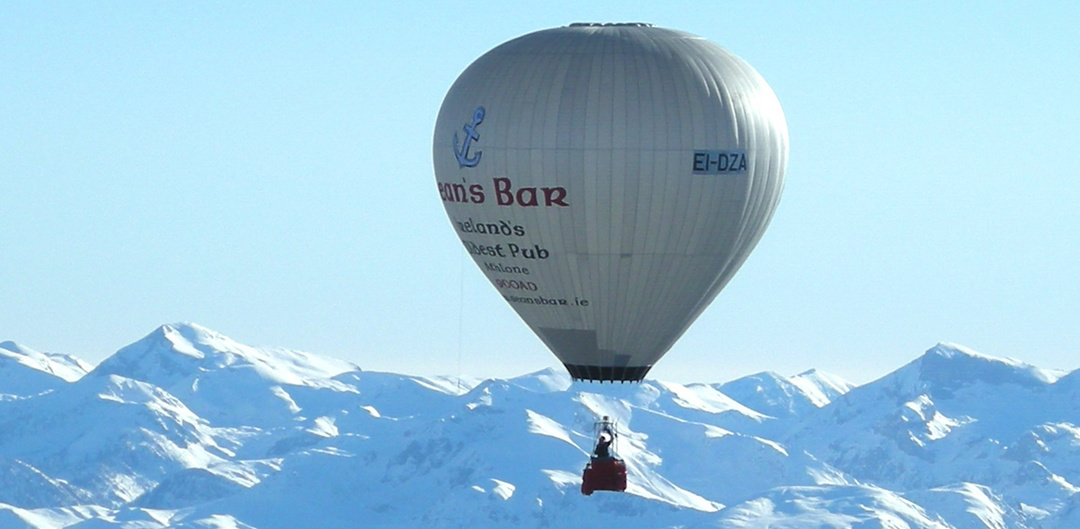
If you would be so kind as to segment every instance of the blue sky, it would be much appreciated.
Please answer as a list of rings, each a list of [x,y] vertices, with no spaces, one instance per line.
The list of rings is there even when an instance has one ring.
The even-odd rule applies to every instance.
[[[969,2],[402,2],[377,3],[105,3],[4,2],[0,8],[0,336],[42,351],[74,354],[95,363],[163,323],[191,320],[249,344],[289,347],[350,360],[367,369],[412,373],[510,377],[557,363],[465,256],[441,207],[431,167],[431,137],[440,101],[459,73],[483,52],[525,32],[577,22],[640,21],[696,33],[725,47],[755,66],[777,93],[787,117],[792,145],[784,196],[767,234],[734,280],[650,374],[663,380],[718,382],[767,369],[789,375],[814,367],[863,383],[907,362],[940,341],[958,342],[988,355],[1015,357],[1047,368],[1080,368],[1080,182],[1080,4]]]

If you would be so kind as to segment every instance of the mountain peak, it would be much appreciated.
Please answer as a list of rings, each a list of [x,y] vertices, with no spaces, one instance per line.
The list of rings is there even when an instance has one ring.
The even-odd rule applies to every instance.
[[[90,365],[79,359],[68,355],[39,352],[11,341],[5,341],[0,344],[0,363],[7,361],[16,363],[22,366],[60,379],[66,382],[72,382],[84,376],[90,369]],[[4,390],[0,386],[0,391]]]
[[[764,372],[740,378],[718,386],[719,390],[758,411],[775,416],[788,416],[804,413],[810,408],[820,408],[851,389],[853,385],[839,377],[815,371],[809,371],[792,377],[785,377],[773,372]]]
[[[205,358],[209,354],[235,351],[242,345],[217,332],[191,322],[182,322],[163,325],[159,327],[143,340],[152,339],[170,343],[174,352],[187,355],[196,358]]]
[[[791,383],[800,388],[811,400],[818,407],[823,407],[841,395],[845,394],[856,386],[842,377],[815,369],[811,369],[788,379]]]
[[[220,333],[193,323],[184,322],[162,325],[140,340],[122,348],[94,369],[95,375],[117,375],[148,382],[166,388],[204,372],[235,368],[253,369],[260,377],[276,383],[298,385],[312,385],[314,380],[325,380],[344,372],[359,369],[354,364],[301,352],[282,349],[263,349],[242,344]]]
[[[558,368],[549,367],[541,370],[511,379],[512,383],[535,392],[543,393],[566,391],[574,382],[566,371]]]
[[[0,348],[8,351],[17,353],[26,350],[24,347],[12,341],[4,341],[0,343]]]
[[[977,381],[992,385],[1014,384],[1026,387],[1047,385],[1053,383],[1061,377],[1063,373],[1039,368],[1014,359],[988,356],[954,343],[943,342],[930,349],[915,362],[918,366],[919,378],[927,382],[945,387],[954,387],[971,383]]]
[[[946,358],[953,358],[964,357],[980,359],[990,361],[1000,360],[1020,364],[1019,362],[1009,359],[1001,359],[980,353],[963,345],[951,342],[940,342],[933,347],[927,350],[923,356],[928,355],[938,356]]]

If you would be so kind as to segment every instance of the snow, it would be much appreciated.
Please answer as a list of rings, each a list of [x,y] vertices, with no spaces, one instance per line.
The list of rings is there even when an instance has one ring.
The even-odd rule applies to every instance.
[[[445,376],[447,377],[417,377],[412,380],[422,387],[450,395],[456,396],[463,395],[479,384],[479,380],[471,378]]]
[[[335,424],[335,417],[319,416],[313,422],[313,426],[307,429],[306,431],[318,436],[330,438],[331,437],[335,437],[339,435],[339,431]]]
[[[94,369],[92,374],[99,375],[114,374],[154,384],[167,389],[182,381],[194,379],[201,373],[225,370],[253,370],[261,379],[278,384],[297,385],[333,385],[332,376],[359,369],[350,363],[297,351],[272,348],[257,348],[238,343],[221,334],[192,323],[178,323],[162,326],[141,340],[123,348]]]
[[[833,400],[851,390],[854,386],[850,383],[837,376],[815,370],[810,370],[790,378],[789,381],[796,386],[819,408],[828,404]]]
[[[561,440],[571,445],[577,446],[570,438],[570,433],[561,425],[552,419],[530,410],[525,410],[528,417],[528,432],[546,436]]]
[[[699,410],[707,413],[716,414],[733,411],[756,420],[764,420],[764,415],[744,406],[710,386],[697,384],[688,386],[673,383],[657,382],[660,387],[673,397],[672,401],[678,405],[691,410]]]
[[[1011,384],[1027,387],[1037,387],[1055,382],[1066,374],[1059,371],[1042,369],[1011,358],[997,358],[983,355],[960,345],[944,342],[927,351],[920,360],[921,378],[929,383],[947,385],[956,384],[961,385],[975,381],[994,385]]]
[[[681,384],[658,380],[616,385],[575,382],[562,370],[548,369],[506,380],[414,376],[364,371],[349,363],[285,349],[250,347],[196,324],[165,324],[93,368],[71,356],[41,353],[12,342],[0,342],[0,528],[156,528],[417,527],[592,527],[599,524],[656,528],[1064,528],[1080,526],[1080,374],[1041,369],[1018,360],[986,356],[957,344],[941,343],[887,376],[859,387],[816,369],[792,376],[760,373],[718,384]],[[629,478],[627,492],[580,495],[581,472],[595,439],[595,424],[605,416],[617,424],[616,453],[627,463]]]
[[[948,520],[952,520],[955,525],[974,527],[984,527],[988,529],[1004,529],[1010,526],[1008,522],[1009,511],[1001,502],[1001,498],[995,496],[991,490],[987,487],[971,483],[960,483],[910,494],[911,499],[916,499],[929,510]]]
[[[927,512],[919,506],[890,491],[870,486],[841,486],[837,487],[787,487],[776,489],[764,496],[727,509],[722,514],[720,527],[743,528],[836,528],[850,529],[859,528],[904,529],[949,529],[950,525]]]
[[[494,484],[492,491],[493,494],[505,501],[510,499],[513,495],[516,488],[515,486],[507,482],[496,479],[490,479]]]
[[[77,506],[69,508],[41,509],[24,509],[10,505],[0,503],[0,527],[7,528],[58,529],[71,526],[88,519],[110,516],[110,510],[93,506]]]
[[[62,387],[81,378],[90,370],[91,366],[85,362],[69,355],[42,353],[10,341],[0,342],[0,401],[29,397]]]
[[[0,342],[0,358],[5,358],[41,372],[52,375],[66,382],[73,382],[81,378],[93,367],[77,358],[67,355],[47,353],[42,353],[10,341]]]
[[[580,475],[562,470],[543,469],[542,471],[554,485],[561,489],[580,486],[582,481]]]

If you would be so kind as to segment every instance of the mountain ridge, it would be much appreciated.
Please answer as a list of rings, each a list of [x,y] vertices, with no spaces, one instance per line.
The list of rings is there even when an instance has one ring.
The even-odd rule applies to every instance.
[[[358,520],[378,527],[585,527],[605,522],[634,527],[903,527],[926,528],[1068,527],[1080,518],[1080,411],[1077,375],[1042,369],[1016,360],[985,356],[957,344],[939,343],[906,365],[861,387],[813,369],[790,377],[764,372],[717,384],[683,384],[653,380],[631,385],[604,385],[573,381],[561,370],[547,369],[508,379],[471,380],[364,371],[354,364],[289,350],[251,347],[193,323],[163,325],[71,381],[43,371],[34,350],[4,341],[5,370],[18,376],[0,379],[0,435],[0,527],[59,529],[70,527],[353,527]],[[595,423],[604,415],[615,421],[620,435],[615,448],[630,470],[628,492],[579,495],[580,471],[592,448]],[[54,354],[45,358],[66,365],[83,365]],[[6,387],[21,380],[18,394]]]

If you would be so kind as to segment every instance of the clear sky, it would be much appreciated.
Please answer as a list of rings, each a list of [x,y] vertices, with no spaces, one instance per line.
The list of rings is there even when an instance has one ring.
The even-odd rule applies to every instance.
[[[432,174],[431,137],[441,99],[460,72],[485,51],[526,32],[578,22],[646,22],[702,35],[749,61],[768,81],[784,106],[792,142],[785,192],[768,232],[734,280],[649,375],[663,380],[718,382],[769,369],[788,376],[813,367],[862,383],[886,374],[941,341],[957,342],[989,355],[1014,357],[1047,368],[1080,369],[1080,2],[650,2],[549,0],[541,2],[450,1],[338,2],[2,2],[0,10],[0,339],[97,362],[164,323],[190,320],[252,345],[294,348],[353,361],[365,369],[421,374],[511,377],[558,363],[468,259],[443,211]]]

